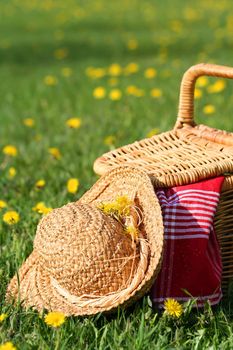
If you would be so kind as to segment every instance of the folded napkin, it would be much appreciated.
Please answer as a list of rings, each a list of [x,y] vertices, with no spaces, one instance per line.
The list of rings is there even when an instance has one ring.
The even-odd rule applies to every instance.
[[[189,300],[191,296],[197,299],[198,306],[203,306],[207,299],[213,305],[218,303],[222,297],[221,286],[221,281],[222,267],[220,250],[213,225],[213,221],[220,195],[221,186],[225,177],[221,176],[216,178],[210,179],[196,183],[167,189],[158,189],[156,192],[161,205],[163,215],[165,234],[165,245],[162,266],[159,274],[152,288],[151,292],[152,300],[156,303],[158,307],[163,307],[164,301],[168,298],[173,298],[179,301],[185,301]]]

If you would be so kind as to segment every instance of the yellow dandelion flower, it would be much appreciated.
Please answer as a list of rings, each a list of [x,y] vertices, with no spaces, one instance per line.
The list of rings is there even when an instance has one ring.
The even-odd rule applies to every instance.
[[[1,200],[0,201],[0,210],[7,207],[7,203],[5,201]]]
[[[209,104],[205,106],[204,105],[203,112],[205,114],[213,114],[215,111],[216,110],[214,105]]]
[[[146,135],[147,138],[149,138],[155,135],[159,134],[160,131],[159,128],[153,128],[153,129],[149,131]]]
[[[108,70],[108,73],[113,76],[119,76],[122,72],[122,68],[119,64],[115,63],[111,65],[110,66]]]
[[[138,42],[137,40],[132,38],[133,39],[129,39],[127,43],[127,46],[129,50],[136,50],[138,47]]]
[[[11,342],[7,342],[0,345],[0,350],[17,350],[13,343]]]
[[[194,93],[194,97],[195,99],[199,99],[202,97],[202,93],[203,94],[201,89],[197,88],[195,88]]]
[[[157,88],[153,88],[150,93],[151,97],[156,98],[160,98],[162,96],[162,92],[161,89]]]
[[[121,90],[117,89],[112,89],[109,94],[109,98],[114,101],[120,100],[122,96],[122,94]]]
[[[79,180],[76,178],[70,178],[67,182],[67,191],[70,193],[75,194],[77,192],[79,185]]]
[[[58,160],[61,159],[61,153],[59,149],[55,147],[51,147],[50,149],[49,147],[49,151],[48,149],[50,155],[51,155],[56,159]]]
[[[165,312],[167,314],[173,317],[178,318],[180,317],[183,311],[182,305],[174,299],[167,299],[164,304]]]
[[[104,139],[104,144],[110,146],[114,145],[116,141],[116,137],[113,135],[108,135],[110,136],[106,136]]]
[[[66,121],[66,125],[71,128],[76,128],[74,129],[79,128],[80,128],[81,124],[81,119],[79,118],[74,117],[76,118],[71,118]]]
[[[56,328],[60,326],[64,323],[66,319],[65,315],[61,312],[53,311],[54,312],[49,312],[45,317],[44,319],[46,324],[49,326]]]
[[[210,85],[207,87],[207,91],[210,93],[218,93],[224,90],[226,86],[226,81],[223,79],[218,79],[214,84]]]
[[[46,184],[45,180],[41,179],[37,181],[36,180],[35,187],[38,189],[42,189]]]
[[[15,211],[7,211],[3,216],[3,221],[9,225],[13,225],[17,223],[20,219],[20,218],[19,214]]]
[[[102,68],[96,68],[92,70],[91,77],[97,79],[101,78],[106,75],[106,69]]]
[[[2,322],[6,319],[8,315],[6,313],[2,313],[1,315],[0,313],[0,322]]]
[[[34,119],[30,118],[26,118],[23,120],[23,124],[28,127],[32,127],[36,124],[35,123]]]
[[[139,233],[137,228],[133,226],[127,226],[125,230],[127,234],[130,234],[133,240],[137,240],[138,236],[138,232]]]
[[[144,72],[144,76],[148,79],[152,79],[152,78],[156,77],[157,73],[157,70],[154,68],[147,68]]]
[[[97,99],[103,99],[106,95],[106,91],[104,87],[100,86],[98,87],[96,87],[93,92],[93,97]]]
[[[208,78],[206,76],[202,76],[198,78],[196,84],[197,87],[205,87],[208,83]]]
[[[14,178],[15,177],[17,172],[15,168],[14,167],[10,167],[8,171],[8,174],[9,178]]]
[[[44,77],[44,81],[43,79],[45,85],[49,86],[53,86],[57,85],[58,82],[56,77],[52,75],[48,75]]]
[[[65,67],[61,69],[61,74],[65,77],[70,77],[71,76],[73,72],[71,68],[67,67]]]
[[[116,204],[116,208],[119,215],[129,215],[130,211],[130,208],[133,204],[132,200],[130,200],[126,195],[124,196],[119,196],[117,197],[115,202]]]
[[[54,57],[59,60],[66,58],[68,55],[68,49],[66,48],[60,48],[54,51]]]
[[[144,90],[140,89],[137,88],[134,94],[136,97],[141,97],[145,95],[145,94]]]
[[[39,202],[35,205],[36,206],[32,208],[32,210],[38,212],[40,214],[46,215],[47,214],[52,211],[52,208],[51,207],[47,207],[44,202]]]
[[[133,74],[137,72],[138,72],[139,68],[138,64],[133,62],[129,63],[125,68],[124,71],[126,75]]]
[[[133,85],[129,85],[126,89],[126,93],[130,95],[135,95],[137,92],[138,88],[137,87]]]
[[[11,145],[7,145],[2,149],[4,150],[2,150],[5,155],[11,156],[13,157],[17,156],[18,152],[17,148],[15,146]]]

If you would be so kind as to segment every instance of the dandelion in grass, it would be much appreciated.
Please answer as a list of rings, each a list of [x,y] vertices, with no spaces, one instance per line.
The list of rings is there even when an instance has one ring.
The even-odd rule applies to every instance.
[[[7,342],[0,345],[0,350],[17,350],[13,343],[11,342]]]
[[[209,104],[205,106],[204,105],[203,112],[203,113],[208,115],[213,114],[216,110],[214,105]]]
[[[61,153],[59,149],[55,147],[51,147],[50,149],[49,147],[49,151],[48,149],[50,155],[51,155],[57,160],[61,159]]]
[[[126,75],[133,74],[137,72],[138,72],[139,68],[138,64],[133,62],[130,63],[125,67],[124,72]]]
[[[67,67],[65,67],[61,69],[61,74],[65,77],[70,77],[71,76],[73,72],[71,68]]]
[[[53,312],[49,312],[45,317],[44,319],[46,324],[49,326],[56,328],[61,326],[65,321],[66,319],[65,315],[61,312],[58,312],[54,311]]]
[[[8,171],[8,175],[10,179],[14,178],[15,177],[17,172],[15,168],[14,167],[10,167]]]
[[[43,179],[39,179],[41,180],[36,181],[35,186],[37,189],[41,189],[45,187],[46,183],[47,182]]]
[[[113,135],[109,135],[105,137],[104,140],[104,144],[108,146],[110,146],[114,145],[116,141],[116,137]]]
[[[3,200],[0,200],[0,210],[7,207],[7,203]]]
[[[109,94],[109,98],[114,101],[117,101],[121,99],[122,95],[122,94],[121,90],[117,89],[112,89]]]
[[[183,312],[183,309],[181,304],[174,299],[167,299],[164,304],[165,314],[167,314],[175,318],[179,318]]]
[[[159,128],[154,128],[150,130],[146,135],[147,138],[149,138],[155,135],[159,134],[160,130]]]
[[[93,97],[96,99],[103,99],[106,95],[106,91],[104,87],[100,86],[98,87],[96,87],[93,92]]]
[[[224,90],[226,86],[226,81],[223,79],[218,79],[214,84],[210,85],[207,87],[207,91],[210,93],[218,93]]]
[[[108,73],[112,76],[119,76],[122,72],[122,68],[119,64],[115,63],[111,65],[110,66],[108,70]]]
[[[35,123],[34,119],[30,118],[26,118],[23,120],[23,124],[26,126],[31,128],[34,127]]]
[[[81,119],[79,118],[74,118],[76,117],[72,118],[71,118],[66,121],[66,125],[71,128],[78,129],[76,128],[80,128],[81,124]]]
[[[197,87],[204,87],[209,84],[207,83],[209,82],[207,77],[203,76],[202,76],[198,78],[196,84]]]
[[[54,51],[54,56],[56,59],[61,60],[67,57],[68,55],[68,49],[66,48],[60,48]]]
[[[2,313],[1,315],[0,313],[0,323],[4,321],[7,317],[8,315],[6,313]]]
[[[51,207],[47,207],[44,202],[38,202],[32,209],[32,210],[37,212],[37,213],[45,215],[52,211],[52,208]]]
[[[135,95],[137,92],[138,88],[137,87],[133,85],[129,85],[128,87],[127,85],[126,92],[127,94],[131,95]]]
[[[156,77],[157,73],[157,70],[154,68],[147,68],[144,72],[144,74],[145,78],[150,79],[154,79],[152,78]]]
[[[196,99],[200,99],[201,98],[203,94],[201,89],[197,88],[195,88],[194,93],[194,98]]]
[[[43,81],[45,85],[49,86],[53,86],[57,85],[58,81],[56,77],[52,75],[48,75],[44,77]]]
[[[7,145],[2,149],[4,150],[2,150],[5,155],[13,157],[17,156],[18,152],[17,148],[15,146],[11,145]]]
[[[136,50],[138,47],[138,41],[136,39],[132,38],[133,39],[129,39],[127,43],[127,46],[129,50]]]
[[[7,211],[3,216],[3,220],[6,224],[11,225],[13,225],[19,222],[20,218],[19,214],[15,211]]]
[[[70,178],[67,182],[67,191],[70,193],[75,194],[78,190],[79,184],[79,180],[76,178]]]
[[[161,97],[162,97],[162,93],[161,89],[157,88],[153,88],[150,93],[151,97],[158,99]]]

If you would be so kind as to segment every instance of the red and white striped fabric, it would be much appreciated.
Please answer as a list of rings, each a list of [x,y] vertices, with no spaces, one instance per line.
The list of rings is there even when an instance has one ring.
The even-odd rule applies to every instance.
[[[213,220],[219,199],[221,187],[224,177],[213,178],[198,183],[166,189],[158,189],[156,193],[161,205],[163,215],[165,234],[165,246],[161,270],[151,290],[152,299],[159,307],[163,307],[164,301],[168,298],[173,298],[179,301],[185,301],[189,300],[191,296],[197,299],[198,306],[203,306],[206,300],[209,300],[212,305],[217,304],[220,300],[222,296],[221,287],[221,279],[222,267],[220,250],[213,227]]]

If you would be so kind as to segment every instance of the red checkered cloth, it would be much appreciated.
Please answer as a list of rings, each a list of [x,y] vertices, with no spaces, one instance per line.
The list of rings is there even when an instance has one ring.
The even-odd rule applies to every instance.
[[[168,189],[158,189],[156,193],[161,205],[163,216],[165,235],[165,245],[162,265],[161,270],[152,288],[151,292],[152,300],[156,303],[158,307],[163,307],[164,301],[168,298],[173,298],[179,301],[185,301],[189,300],[191,296],[197,299],[198,306],[203,306],[207,299],[213,305],[218,303],[222,297],[221,284],[222,264],[220,250],[213,227],[213,220],[219,200],[221,187],[224,177],[219,177],[188,185],[176,187]]]

